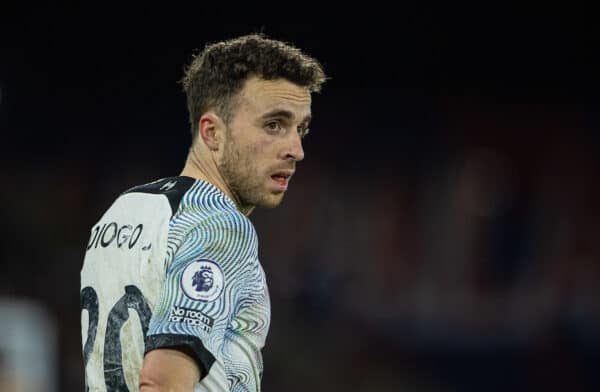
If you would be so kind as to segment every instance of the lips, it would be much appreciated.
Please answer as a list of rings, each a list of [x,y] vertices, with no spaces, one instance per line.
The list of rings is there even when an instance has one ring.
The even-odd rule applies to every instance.
[[[276,189],[286,191],[289,183],[289,179],[291,178],[292,174],[292,172],[277,172],[271,176],[272,179],[276,188]]]

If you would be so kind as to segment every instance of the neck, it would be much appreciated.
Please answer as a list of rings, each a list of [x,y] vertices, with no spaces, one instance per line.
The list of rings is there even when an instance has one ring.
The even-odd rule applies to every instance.
[[[185,165],[180,175],[202,180],[210,183],[220,190],[233,201],[240,212],[248,217],[255,207],[251,206],[244,206],[235,194],[230,188],[219,172],[218,167],[212,155],[208,152],[205,154],[200,154],[194,146],[191,146]]]

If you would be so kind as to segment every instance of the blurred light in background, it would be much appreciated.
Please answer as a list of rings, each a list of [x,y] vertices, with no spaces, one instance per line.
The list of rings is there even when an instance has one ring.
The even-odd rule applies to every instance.
[[[56,391],[56,382],[57,370],[55,366],[58,358],[56,348],[56,331],[54,323],[43,308],[34,302],[5,297],[0,299],[0,392],[35,392],[39,391],[50,392]]]

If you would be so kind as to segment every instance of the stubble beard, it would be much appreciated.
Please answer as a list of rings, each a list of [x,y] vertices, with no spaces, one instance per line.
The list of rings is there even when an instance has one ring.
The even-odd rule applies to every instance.
[[[225,181],[243,209],[250,209],[254,207],[258,207],[273,208],[280,204],[283,195],[272,194],[266,189],[260,176],[259,171],[247,152],[240,151],[233,141],[229,140],[225,143],[224,149],[223,160],[220,166],[220,171]]]

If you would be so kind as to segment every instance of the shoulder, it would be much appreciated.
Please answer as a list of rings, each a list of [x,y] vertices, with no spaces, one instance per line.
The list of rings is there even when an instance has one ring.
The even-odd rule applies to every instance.
[[[181,279],[192,283],[194,274],[210,268],[216,280],[221,279],[234,282],[245,280],[249,272],[254,268],[258,260],[258,241],[253,225],[246,217],[236,211],[226,209],[212,209],[203,215],[201,219],[195,219],[195,223],[186,234],[174,255],[173,262],[168,270],[176,276],[181,272]]]
[[[186,251],[208,253],[214,253],[220,257],[228,258],[243,255],[247,257],[257,256],[258,250],[258,241],[256,232],[251,221],[238,210],[233,202],[213,186],[199,180],[182,198],[179,209],[171,221],[171,232],[173,236],[181,239],[181,246],[180,251]]]
[[[247,251],[255,250],[257,247],[257,237],[255,229],[250,220],[242,214],[235,210],[228,208],[222,209],[214,209],[204,216],[203,219],[199,219],[193,227],[190,233],[189,239],[194,239],[202,242],[208,245],[216,246],[225,251],[231,251],[235,249],[248,248]]]

